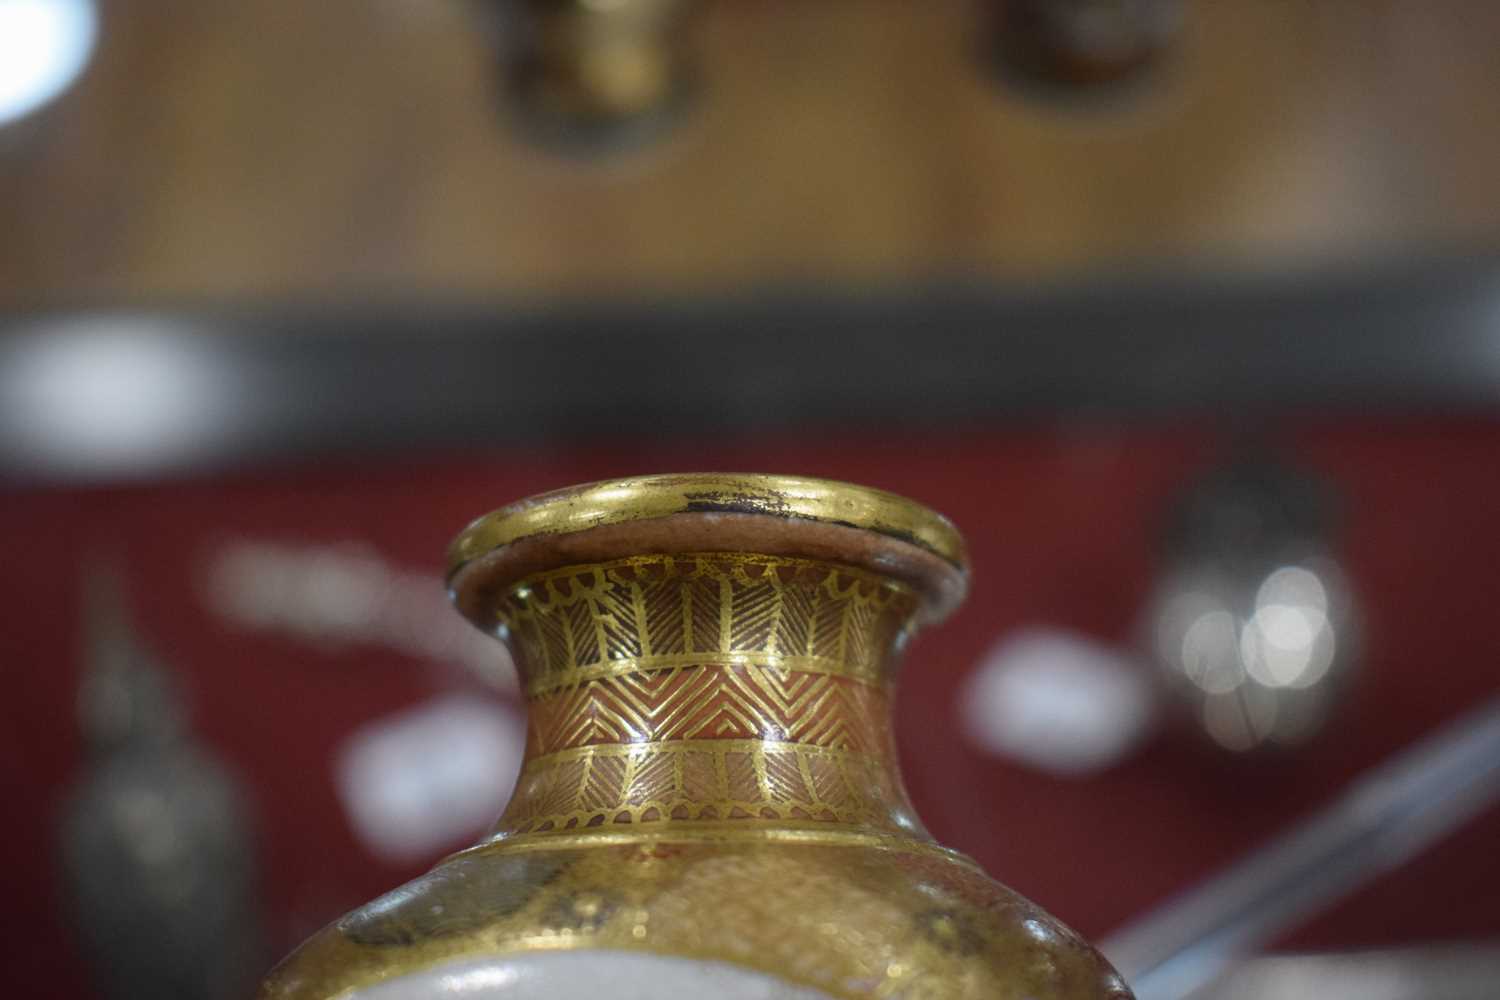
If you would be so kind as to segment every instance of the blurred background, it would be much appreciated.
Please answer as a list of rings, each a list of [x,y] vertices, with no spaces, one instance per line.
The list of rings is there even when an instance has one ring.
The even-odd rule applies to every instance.
[[[518,497],[594,478],[684,470],[780,471],[852,480],[908,494],[952,516],[971,543],[975,580],[965,609],[917,644],[896,710],[897,735],[913,799],[933,833],[1098,942],[1148,997],[1490,997],[1500,971],[1500,635],[1493,626],[1500,547],[1500,7],[1485,0],[971,0],[368,0],[98,3],[93,0],[0,0],[0,552],[4,552],[0,772],[10,809],[0,831],[6,978],[19,996],[234,998],[309,932],[475,838],[504,804],[518,761],[523,714],[504,652],[447,611],[441,577],[445,544],[472,517]]]

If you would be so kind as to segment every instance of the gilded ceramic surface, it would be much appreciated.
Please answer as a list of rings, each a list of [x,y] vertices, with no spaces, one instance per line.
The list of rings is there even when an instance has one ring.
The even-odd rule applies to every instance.
[[[969,864],[934,851],[759,839],[742,827],[699,841],[638,834],[641,840],[582,848],[514,850],[494,844],[457,856],[422,878],[352,913],[311,942],[266,985],[265,998],[331,997],[396,975],[462,957],[540,949],[619,949],[732,962],[843,998],[923,1000],[1071,997],[1127,998],[1130,994],[1087,944],[1023,899],[996,885]]]
[[[637,556],[602,564],[564,568],[520,582],[501,599],[495,611],[533,696],[576,687],[592,679],[708,662],[750,664],[788,671],[841,676],[869,683],[883,683],[890,645],[907,625],[916,609],[915,596],[900,584],[864,571],[810,560],[736,553]]]
[[[279,969],[265,985],[265,998],[324,998],[456,959],[540,949],[621,949],[734,963],[842,998],[1127,998],[1130,993],[1090,947],[1034,906],[988,879],[968,860],[933,843],[916,820],[900,782],[889,727],[891,676],[918,610],[918,598],[903,585],[872,573],[821,561],[737,553],[638,556],[537,574],[495,597],[493,613],[516,658],[530,703],[527,757],[513,799],[490,839],[328,928]]]
[[[498,832],[503,835],[671,820],[824,821],[898,832],[917,828],[897,779],[888,723],[886,670],[917,605],[907,588],[862,571],[807,560],[739,554],[705,553],[639,557],[557,571],[520,582],[495,608],[530,695],[527,762]]]

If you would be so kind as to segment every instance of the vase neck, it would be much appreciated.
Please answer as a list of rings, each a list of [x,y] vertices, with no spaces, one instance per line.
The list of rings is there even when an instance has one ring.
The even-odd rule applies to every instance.
[[[834,825],[923,837],[901,786],[891,738],[889,707],[892,670],[917,612],[917,597],[903,585],[882,576],[830,562],[738,552],[644,556],[565,568],[528,577],[497,596],[495,611],[522,677],[529,706],[527,751],[516,792],[495,833],[501,837],[673,824]]]

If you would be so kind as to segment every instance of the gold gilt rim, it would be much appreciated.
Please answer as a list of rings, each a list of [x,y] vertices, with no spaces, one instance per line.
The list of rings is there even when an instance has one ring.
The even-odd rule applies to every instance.
[[[530,537],[579,532],[598,527],[689,513],[737,513],[803,520],[863,529],[907,542],[936,555],[963,571],[968,567],[963,537],[947,518],[922,504],[883,490],[838,481],[789,475],[709,473],[652,475],[595,482],[533,496],[481,516],[462,531],[449,548],[449,575],[470,561],[496,549]]]

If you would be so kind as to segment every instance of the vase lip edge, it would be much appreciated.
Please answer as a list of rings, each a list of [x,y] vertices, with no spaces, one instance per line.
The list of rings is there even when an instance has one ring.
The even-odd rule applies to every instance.
[[[636,476],[588,482],[529,496],[479,516],[462,530],[449,547],[447,573],[450,582],[467,563],[522,540],[540,536],[572,534],[607,525],[625,524],[683,514],[743,514],[841,526],[869,532],[911,544],[943,560],[965,576],[969,570],[967,552],[962,535],[949,519],[932,508],[898,494],[873,487],[811,476],[757,473],[674,473]]]

